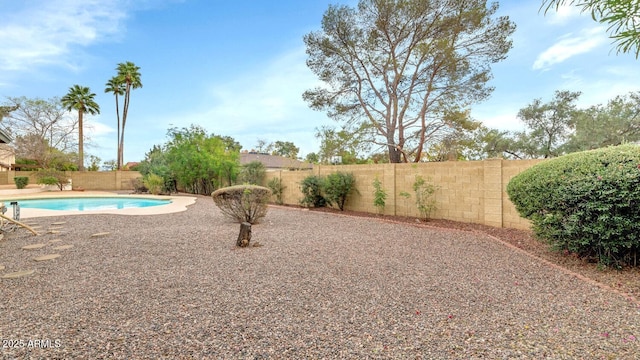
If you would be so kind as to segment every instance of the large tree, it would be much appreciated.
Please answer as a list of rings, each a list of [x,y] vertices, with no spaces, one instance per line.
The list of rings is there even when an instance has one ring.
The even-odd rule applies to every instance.
[[[116,112],[117,120],[117,152],[116,169],[121,169],[122,165],[121,161],[120,152],[121,147],[120,144],[121,139],[120,138],[121,128],[120,119],[119,100],[119,96],[123,96],[125,94],[126,88],[125,84],[119,81],[118,77],[114,76],[113,78],[108,81],[105,85],[105,93],[113,93],[115,97]]]
[[[607,146],[613,146],[622,144],[626,142],[636,142],[640,140],[640,92],[633,92],[623,96],[618,96],[611,100],[605,105],[599,104],[578,112],[574,120],[575,126],[575,131],[571,136],[566,146],[568,152],[596,149]]]
[[[288,158],[293,159],[297,159],[300,150],[293,142],[287,141],[282,141],[278,140],[271,144],[272,148],[271,154]]]
[[[316,129],[315,137],[320,140],[320,146],[318,154],[318,161],[327,164],[332,163],[338,156],[342,164],[355,164],[362,158],[364,154],[369,152],[370,148],[369,144],[365,139],[369,133],[364,129],[351,133],[343,129],[338,129],[328,126],[323,126]]]
[[[124,94],[124,101],[122,115],[122,122],[120,132],[120,137],[118,145],[118,170],[120,170],[123,164],[124,134],[128,113],[130,101],[130,96],[131,90],[143,87],[142,86],[140,68],[132,62],[128,61],[123,63],[118,63],[117,70],[118,73],[114,80],[117,83],[125,85]]]
[[[543,0],[541,9],[544,8],[545,15],[551,9],[558,9],[562,6],[575,6],[580,8],[582,12],[586,12],[590,13],[593,19],[600,23],[607,24],[610,37],[617,43],[616,47],[618,52],[634,52],[637,59],[640,55],[640,2],[637,0]]]
[[[528,130],[515,136],[521,144],[521,149],[525,154],[526,157],[538,157],[545,158],[554,157],[564,154],[563,146],[571,133],[575,125],[574,121],[578,111],[575,103],[581,94],[580,92],[562,91],[556,91],[553,100],[547,103],[543,103],[541,99],[536,99],[529,105],[519,111],[518,116],[524,123]]]
[[[235,180],[239,171],[239,153],[237,148],[228,146],[236,142],[231,138],[208,134],[201,126],[192,125],[188,128],[172,128],[168,130],[169,141],[163,146],[164,154],[164,161],[171,175],[183,189],[189,192],[199,194],[211,194],[218,186],[231,185]]]
[[[76,84],[71,87],[66,95],[62,97],[61,101],[64,108],[69,111],[73,111],[74,110],[78,112],[78,171],[84,171],[84,155],[83,148],[84,144],[83,123],[83,117],[85,113],[95,115],[100,113],[99,105],[95,101],[96,94],[90,91],[89,87],[84,87]]]
[[[11,97],[7,99],[8,103],[5,107],[13,110],[6,114],[3,120],[3,126],[14,138],[13,147],[14,145],[16,159],[24,159],[35,160],[40,166],[47,167],[53,166],[57,162],[64,161],[60,158],[74,158],[77,146],[76,135],[78,127],[78,119],[74,116],[69,116],[58,97],[46,100],[38,98],[31,99],[24,97]]]
[[[516,26],[506,17],[494,17],[498,7],[497,3],[487,4],[486,0],[451,1],[447,0],[360,0],[356,8],[340,5],[330,5],[322,20],[322,30],[304,36],[308,57],[307,64],[325,85],[305,92],[303,97],[313,109],[326,111],[330,117],[350,125],[367,122],[376,130],[370,142],[387,147],[390,162],[420,161],[426,148],[438,142],[460,124],[468,121],[466,109],[472,104],[487,98],[493,89],[486,84],[491,78],[490,64],[504,59],[512,44],[509,38]]]

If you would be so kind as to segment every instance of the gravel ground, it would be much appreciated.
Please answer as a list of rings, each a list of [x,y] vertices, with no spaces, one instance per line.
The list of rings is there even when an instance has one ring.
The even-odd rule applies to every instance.
[[[201,197],[184,213],[149,216],[88,215],[32,219],[44,231],[65,220],[60,233],[32,237],[22,230],[0,241],[0,275],[19,270],[36,269],[32,275],[14,279],[0,279],[0,355],[5,359],[39,358],[82,359],[209,359],[352,358],[409,359],[632,359],[640,357],[640,305],[636,301],[575,276],[484,235],[466,231],[429,228],[373,219],[273,207],[263,222],[253,226],[253,241],[263,246],[243,249],[234,248],[239,225],[223,218],[209,197]],[[51,253],[62,254],[58,259],[36,263],[32,258]],[[20,248],[33,243],[49,243],[44,248],[28,251]],[[75,245],[70,249],[55,251],[54,246]],[[103,237],[90,237],[99,232],[111,232]]]

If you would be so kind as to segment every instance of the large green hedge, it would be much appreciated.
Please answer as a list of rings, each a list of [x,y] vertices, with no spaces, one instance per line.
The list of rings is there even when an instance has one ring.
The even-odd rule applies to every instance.
[[[514,177],[507,186],[507,192],[520,215],[532,221],[534,231],[538,237],[547,241],[557,250],[564,250],[591,259],[596,259],[600,264],[620,266],[627,265],[637,265],[637,253],[640,247],[640,145],[622,145],[597,150],[575,153],[545,161],[526,170]]]

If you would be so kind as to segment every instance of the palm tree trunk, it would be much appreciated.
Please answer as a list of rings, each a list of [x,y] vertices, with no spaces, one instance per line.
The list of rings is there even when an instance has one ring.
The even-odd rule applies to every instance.
[[[119,153],[120,155],[120,122],[119,105],[117,91],[115,94],[116,107],[117,121],[117,165],[116,169],[121,170],[122,163],[121,165],[121,163]]]
[[[79,157],[78,162],[78,170],[80,171],[84,171],[84,163],[83,142],[83,112],[82,110],[78,110],[78,115],[79,133],[78,154]]]
[[[123,109],[122,126],[120,134],[119,152],[118,157],[119,155],[119,162],[122,167],[124,165],[123,160],[124,136],[124,132],[128,111],[130,91],[131,87],[130,84],[127,84],[125,92],[125,96]]]

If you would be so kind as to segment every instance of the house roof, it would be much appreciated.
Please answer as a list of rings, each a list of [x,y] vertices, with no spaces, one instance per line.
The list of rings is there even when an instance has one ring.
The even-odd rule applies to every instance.
[[[0,143],[4,143],[7,144],[11,143],[13,139],[12,139],[10,135],[2,129],[0,129]]]
[[[277,169],[299,169],[303,170],[312,169],[313,165],[307,162],[303,162],[298,160],[279,156],[253,152],[240,153],[240,161],[241,165],[244,165],[254,161],[259,161],[268,169],[274,170]]]

